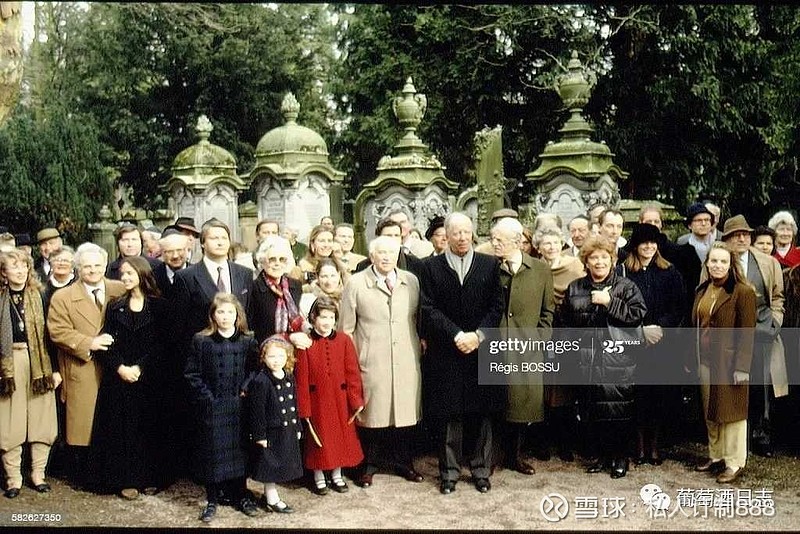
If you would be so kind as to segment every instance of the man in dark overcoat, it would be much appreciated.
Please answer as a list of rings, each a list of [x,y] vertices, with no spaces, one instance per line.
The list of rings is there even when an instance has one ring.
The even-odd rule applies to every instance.
[[[226,224],[216,219],[211,219],[202,225],[200,239],[204,258],[199,262],[176,272],[174,280],[175,302],[175,309],[179,317],[180,326],[178,330],[184,353],[188,348],[193,335],[208,326],[208,310],[216,293],[221,292],[234,294],[246,310],[253,285],[253,276],[252,271],[229,260],[230,241],[230,231]]]
[[[202,260],[174,273],[174,278],[171,298],[176,322],[175,333],[176,349],[172,355],[180,360],[170,364],[169,369],[185,369],[193,335],[208,326],[208,312],[215,295],[219,292],[235,294],[246,311],[253,286],[253,278],[252,271],[229,260],[228,256],[231,244],[230,231],[226,224],[216,219],[211,219],[202,225],[200,240],[203,253]],[[175,435],[181,436],[184,443],[190,442],[187,422],[176,422],[178,428],[172,429]],[[182,383],[183,397],[188,398],[187,384]],[[181,435],[181,425],[186,432]]]
[[[483,330],[498,327],[503,307],[499,275],[499,263],[494,257],[473,252],[473,222],[463,213],[453,212],[445,220],[448,247],[443,254],[430,258],[423,263],[421,321],[423,338],[427,340],[427,353],[423,360],[423,387],[424,411],[438,435],[440,490],[443,494],[453,493],[460,474],[460,462],[465,435],[474,440],[468,460],[476,489],[484,494],[491,488],[489,480],[492,451],[492,429],[491,416],[505,409],[505,391],[502,387],[480,385],[478,377],[478,348],[485,335]]]

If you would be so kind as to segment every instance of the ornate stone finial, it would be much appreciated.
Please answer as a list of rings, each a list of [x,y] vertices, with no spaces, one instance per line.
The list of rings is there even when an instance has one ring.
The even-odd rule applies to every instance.
[[[110,222],[112,217],[112,213],[107,204],[103,204],[98,214],[101,222],[106,223]]]
[[[394,98],[392,102],[392,108],[394,113],[400,124],[406,132],[404,136],[396,146],[399,148],[408,147],[424,147],[415,132],[425,114],[427,107],[427,99],[425,94],[417,94],[413,82],[412,77],[408,76],[402,91],[403,96]]]
[[[571,60],[567,64],[568,72],[558,77],[556,83],[556,89],[566,108],[572,110],[576,108],[583,108],[588,102],[591,96],[591,91],[596,81],[594,73],[584,68],[578,57],[577,51],[572,50]]]
[[[295,122],[299,114],[300,105],[293,93],[287,93],[282,102],[281,111],[286,122],[291,123]]]
[[[204,114],[198,118],[196,129],[201,142],[208,142],[210,134],[213,130],[213,126],[207,116]]]

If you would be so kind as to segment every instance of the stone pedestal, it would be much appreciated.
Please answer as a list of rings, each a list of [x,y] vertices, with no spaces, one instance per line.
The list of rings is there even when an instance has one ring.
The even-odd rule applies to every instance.
[[[376,178],[364,186],[356,199],[354,212],[355,224],[355,250],[365,255],[367,244],[374,236],[374,231],[378,221],[394,209],[403,209],[423,236],[431,218],[438,215],[444,216],[451,211],[454,204],[454,195],[459,186],[445,177],[444,172],[445,168],[436,157],[428,152],[427,147],[416,134],[416,129],[425,114],[427,103],[425,95],[417,93],[412,80],[409,76],[402,92],[403,96],[395,98],[392,103],[394,113],[406,133],[395,146],[396,155],[386,155],[378,162]]]
[[[199,227],[206,221],[216,217],[230,227],[232,241],[239,241],[241,237],[238,214],[238,198],[240,193],[248,188],[245,182],[237,175],[235,158],[226,150],[209,142],[209,137],[213,127],[206,116],[202,115],[198,120],[197,127],[199,142],[183,151],[176,157],[172,168],[173,174],[164,187],[169,193],[169,209],[178,217],[191,217]]]
[[[286,123],[266,133],[259,142],[256,151],[256,164],[249,176],[256,195],[259,219],[272,219],[298,231],[298,240],[306,242],[311,230],[323,216],[331,215],[337,223],[342,221],[341,186],[345,174],[330,166],[327,146],[321,135],[295,122],[301,108],[293,94],[287,94],[281,107]]]
[[[556,89],[571,116],[560,130],[561,138],[556,142],[549,141],[540,157],[541,163],[538,168],[526,175],[529,200],[525,209],[536,214],[543,212],[557,213],[565,225],[576,215],[584,213],[594,204],[602,203],[610,207],[617,207],[620,197],[617,181],[627,178],[627,173],[621,170],[613,161],[613,154],[604,142],[596,142],[591,139],[593,129],[580,114],[591,97],[591,90],[596,81],[594,74],[584,70],[574,51],[568,65],[568,72],[560,77]]]

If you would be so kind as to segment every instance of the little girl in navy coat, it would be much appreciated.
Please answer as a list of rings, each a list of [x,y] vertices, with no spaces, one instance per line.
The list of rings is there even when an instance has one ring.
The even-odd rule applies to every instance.
[[[299,442],[301,430],[296,402],[297,394],[292,370],[294,366],[293,345],[281,335],[273,335],[262,343],[260,350],[261,367],[253,377],[248,387],[249,411],[249,426],[254,449],[250,473],[252,479],[263,483],[267,511],[281,513],[293,513],[293,509],[279,498],[276,483],[289,481],[302,477],[303,471]]]
[[[363,460],[363,454],[353,421],[364,407],[360,370],[354,343],[346,333],[334,331],[339,311],[334,300],[326,296],[320,296],[313,305],[309,317],[313,326],[311,347],[298,351],[296,372],[298,395],[298,408],[300,417],[306,421],[308,429],[304,447],[304,465],[314,473],[314,492],[322,496],[328,492],[324,471],[331,470],[331,488],[340,494],[349,490],[341,474],[342,467],[354,467]]]
[[[247,448],[243,433],[244,427],[241,391],[246,377],[246,362],[257,359],[258,347],[253,337],[247,333],[247,324],[243,307],[233,294],[217,293],[209,309],[209,327],[192,338],[192,349],[186,365],[185,376],[189,384],[192,403],[196,413],[197,435],[195,468],[197,477],[205,484],[208,502],[200,517],[203,522],[212,522],[223,495],[232,501],[239,510],[249,516],[257,515],[258,511],[246,488]]]

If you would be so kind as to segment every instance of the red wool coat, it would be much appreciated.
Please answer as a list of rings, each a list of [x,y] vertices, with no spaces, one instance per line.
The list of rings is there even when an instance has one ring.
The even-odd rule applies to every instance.
[[[309,418],[323,446],[318,446],[310,434],[306,432],[304,448],[304,464],[307,469],[321,470],[357,466],[363,459],[363,454],[354,423],[347,424],[354,411],[364,405],[360,373],[356,351],[352,340],[346,333],[334,332],[330,337],[322,338],[312,333],[313,343],[309,349],[298,351],[295,373],[297,388],[299,414],[301,418]]]

